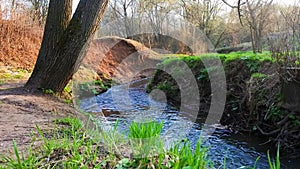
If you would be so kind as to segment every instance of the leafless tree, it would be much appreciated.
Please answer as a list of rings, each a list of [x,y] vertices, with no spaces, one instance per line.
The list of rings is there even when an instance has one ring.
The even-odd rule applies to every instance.
[[[211,40],[214,45],[215,46],[219,46],[223,38],[223,36],[226,30],[226,25],[224,21],[224,17],[223,19],[220,14],[222,10],[223,4],[221,1],[215,0],[181,0],[182,6],[184,10],[183,17],[189,21],[190,22],[194,24]]]
[[[289,50],[294,53],[295,53],[299,50],[300,46],[300,24],[300,2],[299,2],[287,8],[281,9],[281,15],[284,19],[284,23],[285,27],[284,27],[289,36],[289,42],[286,43],[289,44],[289,45],[291,49]]]
[[[242,17],[244,18],[247,25],[250,31],[251,35],[251,39],[253,51],[255,53],[259,52],[260,53],[261,53],[263,49],[263,45],[262,41],[264,34],[263,34],[265,30],[269,23],[269,19],[272,14],[272,6],[273,0],[245,0],[245,4],[242,9],[243,9]]]
[[[41,26],[43,26],[46,20],[46,19],[48,8],[49,1],[47,0],[28,0],[26,1],[30,2],[31,6],[30,13],[31,11],[31,16],[34,22],[36,22]]]

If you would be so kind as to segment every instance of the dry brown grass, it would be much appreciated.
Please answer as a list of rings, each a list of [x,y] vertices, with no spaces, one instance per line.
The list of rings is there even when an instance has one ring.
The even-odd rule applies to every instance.
[[[0,19],[0,65],[9,66],[28,70],[32,70],[36,60],[41,43],[42,35],[43,31],[40,27],[29,24],[26,19],[27,16],[22,16],[25,18],[19,18],[12,20],[6,20]]]

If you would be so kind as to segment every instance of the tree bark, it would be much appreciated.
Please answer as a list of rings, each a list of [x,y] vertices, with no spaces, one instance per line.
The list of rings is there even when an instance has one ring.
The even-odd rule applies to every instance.
[[[60,39],[67,27],[70,21],[72,13],[72,0],[63,0],[65,1],[57,0],[52,0],[49,4],[49,9],[46,23],[44,33],[43,39],[39,53],[32,76],[31,76],[29,81],[33,78],[35,78],[40,71],[44,68],[45,64],[45,63],[49,62],[52,57],[53,57],[52,52],[54,52],[55,45],[56,46],[57,46]],[[37,79],[34,83],[38,83]],[[41,80],[43,79],[38,79]]]
[[[56,92],[62,92],[65,87],[75,72],[77,71],[82,60],[85,55],[85,48],[91,38],[94,34],[99,25],[104,12],[108,4],[108,0],[81,0],[79,3],[74,15],[70,21],[69,20],[71,13],[71,7],[72,1],[70,0],[65,1],[57,0],[50,0],[49,11],[47,18],[45,31],[42,44],[36,65],[32,75],[26,85],[27,89],[50,89]]]

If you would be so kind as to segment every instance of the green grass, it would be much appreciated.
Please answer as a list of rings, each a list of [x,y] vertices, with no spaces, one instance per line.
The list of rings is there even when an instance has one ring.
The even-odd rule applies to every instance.
[[[256,53],[256,54],[251,51],[248,51],[244,52],[232,52],[228,54],[217,54],[220,58],[224,58],[226,63],[227,62],[228,62],[239,59],[242,60],[250,60],[254,61],[254,60],[262,62],[265,61],[270,61],[274,62],[275,60],[276,59],[272,58],[271,53],[269,51],[265,51],[261,53]]]
[[[284,118],[284,117],[286,113],[278,107],[276,106],[271,106],[268,110],[268,115],[267,113],[266,119],[269,119],[276,122],[277,121],[281,120],[280,119]]]
[[[201,140],[198,141],[194,152],[190,149],[192,149],[189,141],[185,140],[183,144],[178,144],[171,148],[170,153],[169,153],[174,160],[175,161],[171,161],[171,164],[172,168],[177,169],[183,169],[181,168],[189,169],[193,169],[195,168],[200,169],[213,168],[213,164],[212,163],[208,158],[208,148],[204,147],[202,147]]]
[[[51,95],[56,95],[56,91],[55,93],[52,89],[42,89],[43,93]]]
[[[77,87],[82,91],[91,92],[95,95],[101,94],[96,90],[98,88],[103,91],[104,91],[108,90],[111,86],[111,82],[105,83],[100,80],[93,80],[95,81],[82,83],[76,85],[76,87]]]
[[[157,67],[161,68],[173,65],[173,66],[181,62],[177,62],[179,61],[184,61],[192,70],[199,67],[201,64],[203,68],[204,66],[202,62],[202,61],[206,60],[210,60],[219,59],[224,63],[225,67],[229,63],[233,61],[237,61],[237,60],[245,62],[251,73],[257,73],[258,70],[262,62],[275,62],[275,58],[272,58],[271,54],[269,51],[265,51],[261,53],[256,54],[251,51],[248,51],[244,52],[232,52],[228,54],[223,54],[211,53],[203,54],[199,56],[195,56],[177,55],[170,55],[170,57],[165,56],[165,57],[162,62]]]
[[[164,152],[164,148],[163,141],[160,137],[162,130],[163,126],[163,122],[159,123],[155,121],[151,121],[149,122],[141,122],[143,123],[137,122],[131,122],[129,126],[129,131],[128,138],[130,141],[131,148],[133,151],[133,155],[138,158],[144,158],[145,162],[147,157],[156,155]]]
[[[274,160],[271,160],[271,158],[269,154],[269,150],[267,154],[268,158],[268,162],[270,167],[270,169],[280,169],[280,153],[279,152],[280,146],[278,146],[276,157],[276,158],[275,162]]]
[[[201,59],[213,59],[218,58],[225,62],[228,62],[236,60],[250,60],[254,61],[254,60],[262,62],[265,61],[270,61],[274,62],[275,60],[276,59],[272,58],[271,54],[269,51],[265,51],[262,53],[258,53],[256,54],[251,51],[244,51],[240,52],[232,52],[228,54],[209,53],[203,54],[199,56],[191,56],[178,54],[166,55],[165,56],[163,60],[162,64],[167,64],[175,60],[192,61],[192,62],[195,61],[199,60],[201,56]]]
[[[147,156],[124,156],[121,151],[111,151],[105,142],[108,142],[117,149],[127,148],[124,151],[130,151],[126,145],[130,145],[132,149],[139,147],[137,146],[145,145],[149,147],[149,151],[153,149],[153,145],[157,146],[157,143],[162,143],[159,139],[162,129],[163,123],[153,121],[146,123],[133,122],[128,126],[129,132],[127,137],[117,132],[118,120],[114,127],[108,131],[90,130],[86,130],[81,121],[75,118],[66,118],[62,119],[58,119],[54,121],[55,129],[50,131],[43,131],[37,125],[37,134],[33,137],[35,141],[42,140],[42,144],[38,147],[31,146],[26,155],[18,150],[17,143],[13,140],[13,146],[14,156],[0,157],[0,168],[12,168],[16,169],[39,168],[100,168],[112,168],[121,169],[140,168],[177,169],[199,169],[214,168],[214,165],[208,156],[209,148],[203,146],[201,140],[198,141],[194,150],[192,150],[191,143],[186,140],[173,146],[170,150],[160,149],[157,154],[152,154],[148,152]],[[271,160],[269,153],[268,154],[270,169],[280,169],[279,152],[279,147],[275,162]],[[131,139],[138,140],[137,144],[132,144]],[[226,160],[224,160],[223,168],[226,169]],[[255,169],[258,158],[253,167],[247,168]]]
[[[27,79],[29,77],[30,73],[27,71],[22,69],[18,69],[4,68],[2,66],[2,69],[0,73],[0,80],[2,84],[7,82],[10,81],[18,80],[23,79]]]
[[[266,78],[268,76],[266,74],[260,73],[254,73],[250,76],[253,78],[260,79]]]
[[[129,127],[130,131],[128,137],[131,138],[147,138],[160,136],[162,130],[163,124],[163,122],[159,123],[154,121],[151,121],[149,122],[142,123],[138,122],[132,122]]]
[[[37,127],[38,132],[41,139],[43,143],[39,148],[35,148],[35,151],[29,151],[25,157],[22,153],[22,156],[21,156],[14,141],[14,150],[16,158],[10,157],[5,157],[1,159],[2,163],[0,163],[1,168],[14,168],[18,169],[37,168],[101,168],[101,163],[106,159],[101,159],[101,156],[104,157],[101,153],[99,145],[87,136],[86,132],[82,129],[82,123],[77,119],[69,118],[58,120],[54,124],[59,125],[63,128],[58,127],[55,130],[48,133],[43,131]]]

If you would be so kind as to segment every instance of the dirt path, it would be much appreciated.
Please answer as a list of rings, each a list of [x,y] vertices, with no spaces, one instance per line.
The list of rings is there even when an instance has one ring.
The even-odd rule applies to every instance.
[[[81,114],[71,107],[56,98],[50,96],[46,96],[42,94],[35,95],[28,93],[25,89],[21,87],[17,88],[11,88],[14,87],[22,86],[22,83],[14,83],[10,84],[0,85],[0,154],[6,154],[11,153],[13,149],[12,142],[14,140],[17,142],[18,146],[23,151],[31,142],[32,131],[36,131],[35,126],[38,125],[42,129],[48,129],[52,127],[53,121],[54,119],[64,117],[73,116],[84,118]]]

